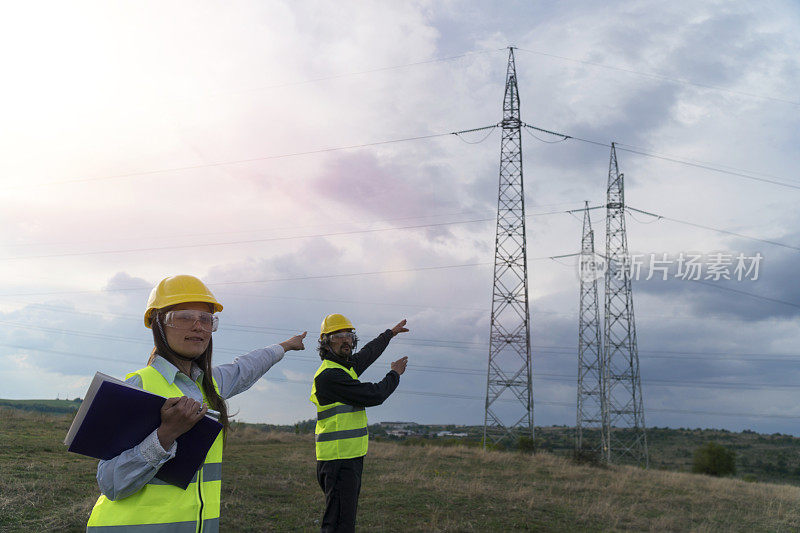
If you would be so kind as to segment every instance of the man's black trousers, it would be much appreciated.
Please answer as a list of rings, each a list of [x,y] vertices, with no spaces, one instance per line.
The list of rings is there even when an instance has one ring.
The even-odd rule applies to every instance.
[[[350,533],[355,531],[355,526],[358,500],[361,486],[361,479],[363,467],[363,456],[358,458],[323,461],[317,461],[317,476],[319,484],[325,494],[326,506],[322,521],[321,533]]]

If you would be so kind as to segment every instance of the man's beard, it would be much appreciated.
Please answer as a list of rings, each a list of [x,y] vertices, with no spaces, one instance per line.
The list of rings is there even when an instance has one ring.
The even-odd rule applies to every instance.
[[[352,348],[351,346],[349,350],[345,351],[343,346],[340,346],[338,350],[339,351],[333,352],[338,356],[342,358],[347,359],[351,358],[352,352]]]

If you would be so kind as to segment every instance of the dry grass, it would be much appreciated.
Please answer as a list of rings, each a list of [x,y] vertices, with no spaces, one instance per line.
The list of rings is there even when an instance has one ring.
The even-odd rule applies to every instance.
[[[506,452],[484,452],[476,448],[404,446],[385,442],[371,442],[365,468],[359,512],[359,530],[367,531],[695,531],[699,532],[756,531],[785,532],[800,531],[800,488],[661,471],[645,471],[631,467],[601,468],[573,464],[565,458],[546,454],[528,455]],[[70,422],[69,418],[0,410],[0,532],[83,531],[91,508],[98,494],[94,478],[96,461],[67,453],[60,442]],[[316,483],[313,436],[265,431],[241,424],[229,435],[223,478],[222,531],[292,531],[317,529],[324,497]]]
[[[303,442],[314,442],[313,434],[296,434],[287,432],[275,431],[266,431],[262,430],[257,426],[249,424],[243,424],[239,423],[232,426],[229,436],[230,439],[235,439],[237,443],[280,443]]]
[[[381,484],[412,487],[444,496],[451,501],[462,497],[476,503],[486,513],[504,513],[511,519],[514,510],[523,509],[534,515],[540,513],[566,516],[577,530],[693,531],[800,531],[800,488],[786,485],[757,484],[690,474],[658,471],[645,471],[632,467],[601,468],[577,465],[564,458],[546,454],[532,456],[503,452],[486,452],[469,448],[406,447],[382,443],[371,444],[370,461],[385,464],[399,463],[414,466],[403,470],[383,470],[376,480]],[[439,524],[432,530],[453,531],[471,529],[462,512],[460,522],[454,524],[440,505],[430,511],[430,524]],[[539,524],[542,530],[550,529],[549,524]],[[476,520],[475,530],[480,530],[480,520]]]

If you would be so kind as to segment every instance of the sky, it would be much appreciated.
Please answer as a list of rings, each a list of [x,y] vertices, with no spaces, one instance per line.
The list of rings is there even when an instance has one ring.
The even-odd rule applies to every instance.
[[[663,216],[626,215],[629,250],[640,258],[667,255],[672,271],[632,281],[646,424],[651,426],[720,428],[800,435],[800,349],[799,233],[798,229],[800,104],[800,9],[795,2],[436,2],[27,2],[6,5],[0,33],[4,82],[0,89],[0,356],[0,398],[81,398],[96,370],[120,377],[145,365],[153,340],[142,321],[148,291],[163,277],[185,273],[202,277],[225,307],[214,340],[216,364],[307,330],[306,351],[290,353],[247,392],[230,400],[230,409],[241,421],[286,424],[315,417],[309,387],[319,361],[315,348],[319,325],[327,313],[345,313],[355,324],[362,343],[405,318],[411,331],[396,338],[361,379],[379,381],[394,360],[406,354],[410,363],[398,390],[384,405],[369,410],[370,421],[403,420],[434,424],[483,424],[501,129],[447,135],[500,122],[509,45],[514,47],[523,122],[583,140],[567,139],[527,129],[522,132],[536,425],[575,424],[579,277],[576,257],[550,258],[580,251],[581,215],[564,211],[605,204],[610,142],[615,141],[627,206]],[[674,276],[680,255],[698,255],[707,270],[715,255],[761,257],[757,279],[701,279],[701,284]],[[604,250],[605,209],[591,211],[598,251]]]

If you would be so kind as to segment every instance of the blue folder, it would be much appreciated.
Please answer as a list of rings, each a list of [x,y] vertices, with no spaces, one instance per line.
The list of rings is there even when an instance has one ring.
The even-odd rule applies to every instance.
[[[160,410],[167,398],[136,388],[105,380],[99,387],[93,399],[86,398],[91,402],[82,421],[79,426],[68,449],[72,452],[100,459],[108,460],[139,444],[161,424]],[[203,463],[206,455],[222,428],[222,424],[208,416],[204,416],[193,428],[177,438],[177,451],[175,457],[163,464],[155,476],[167,483],[186,489]]]

